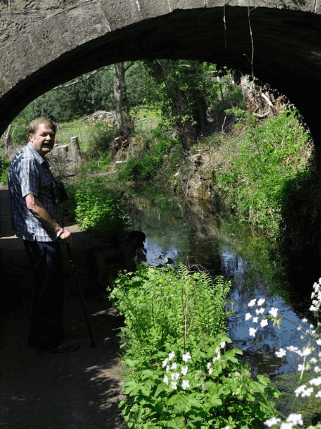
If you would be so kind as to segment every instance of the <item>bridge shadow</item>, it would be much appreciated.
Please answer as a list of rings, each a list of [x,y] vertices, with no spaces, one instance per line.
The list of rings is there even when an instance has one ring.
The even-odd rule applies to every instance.
[[[282,268],[285,279],[289,284],[289,293],[297,303],[301,303],[302,309],[307,310],[311,304],[311,298],[312,286],[321,276],[321,238],[320,234],[321,216],[321,203],[320,180],[314,166],[311,166],[309,172],[300,174],[294,179],[287,182],[286,187],[283,192],[284,195],[281,212],[283,221],[279,245],[282,262]]]
[[[77,338],[80,342],[80,349],[69,353],[41,355],[37,349],[23,346],[28,336],[33,297],[33,279],[22,241],[14,236],[9,224],[10,214],[7,189],[0,189],[1,228],[0,247],[1,291],[1,351],[0,362],[1,368],[0,401],[1,428],[40,429],[75,429],[104,427],[119,429],[126,427],[118,410],[118,403],[122,396],[122,386],[120,354],[120,329],[124,320],[117,316],[115,308],[103,296],[91,296],[84,299],[93,334],[97,347],[91,348],[87,327],[67,253],[63,251],[64,263],[64,274],[66,290],[64,323],[66,331],[66,338]],[[98,239],[80,231],[75,224],[66,227],[73,232],[73,259],[77,274],[77,280],[82,290],[89,285],[84,257],[90,247],[97,244]]]

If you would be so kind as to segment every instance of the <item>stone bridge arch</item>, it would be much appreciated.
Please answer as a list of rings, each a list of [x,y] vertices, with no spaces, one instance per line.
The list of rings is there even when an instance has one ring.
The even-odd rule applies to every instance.
[[[255,76],[271,84],[289,97],[292,102],[298,106],[312,132],[317,148],[321,136],[319,124],[319,115],[321,79],[321,8],[318,0],[229,0],[23,0],[0,0],[0,135],[16,115],[31,101],[54,86],[102,66],[128,60],[163,58],[180,58],[210,61],[248,73],[254,72]]]

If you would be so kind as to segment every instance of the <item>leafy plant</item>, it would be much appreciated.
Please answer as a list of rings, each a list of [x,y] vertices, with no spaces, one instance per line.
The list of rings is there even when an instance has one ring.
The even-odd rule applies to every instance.
[[[7,158],[4,154],[0,154],[0,183],[5,184],[9,183],[8,182],[8,179],[7,174],[10,164],[9,160]]]
[[[66,208],[69,216],[75,219],[81,229],[86,230],[97,230],[102,233],[106,233],[111,236],[120,236],[128,231],[132,223],[129,218],[118,194],[106,189],[104,181],[97,179],[92,179],[88,181],[73,184],[67,186],[69,200],[66,204]]]
[[[311,153],[311,146],[308,133],[299,122],[296,111],[282,111],[280,115],[272,118],[263,123],[259,123],[256,117],[249,112],[238,109],[230,109],[239,119],[239,126],[246,128],[246,135],[243,139],[239,139],[238,143],[233,152],[229,154],[229,169],[221,172],[217,177],[218,190],[223,198],[228,201],[239,218],[245,222],[251,224],[265,232],[269,231],[269,236],[278,237],[280,230],[282,203],[287,200],[286,193],[287,183],[292,180],[306,170]]]
[[[226,425],[232,428],[255,428],[268,416],[273,415],[273,404],[266,397],[261,395],[264,391],[276,398],[278,392],[269,386],[269,380],[261,375],[255,382],[251,377],[247,365],[239,363],[235,355],[243,353],[226,345],[232,341],[224,334],[227,327],[226,297],[229,290],[229,283],[219,277],[213,282],[208,275],[203,272],[192,273],[180,263],[177,269],[171,267],[160,269],[140,267],[136,274],[122,274],[116,282],[116,286],[109,297],[115,302],[119,312],[125,316],[125,326],[122,330],[124,354],[124,361],[127,367],[126,381],[124,389],[126,399],[120,402],[120,408],[129,427],[138,428],[221,428]]]
[[[143,148],[140,150],[123,165],[119,171],[119,176],[120,180],[126,180],[130,181],[133,180],[137,181],[142,180],[148,180],[157,176],[164,162],[166,156],[170,155],[172,150],[175,149],[179,152],[183,149],[178,140],[160,131],[160,129],[156,127],[151,133],[150,137],[145,140]]]
[[[111,143],[115,137],[117,133],[116,127],[107,128],[106,124],[102,123],[103,124],[97,124],[92,128],[89,139],[86,149],[86,156],[92,159],[100,159],[108,158],[110,151]]]

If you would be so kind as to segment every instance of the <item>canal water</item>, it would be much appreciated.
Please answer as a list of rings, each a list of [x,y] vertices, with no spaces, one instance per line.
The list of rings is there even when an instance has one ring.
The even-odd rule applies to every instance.
[[[234,345],[243,351],[244,357],[249,363],[254,374],[263,373],[271,377],[296,371],[299,362],[296,355],[287,354],[285,358],[280,359],[274,354],[277,350],[291,346],[302,348],[307,345],[306,340],[301,338],[301,333],[290,320],[300,326],[308,326],[302,323],[302,319],[309,316],[309,309],[290,299],[287,289],[278,276],[275,260],[271,260],[270,255],[274,253],[271,244],[263,237],[229,219],[218,216],[213,207],[203,201],[181,201],[165,198],[155,198],[151,200],[133,197],[130,203],[130,215],[134,223],[134,227],[143,230],[147,237],[145,243],[147,263],[154,266],[163,265],[168,261],[182,262],[188,265],[200,265],[208,270],[211,275],[223,275],[232,282],[229,307],[235,314],[230,316],[228,333]],[[250,312],[256,317],[255,310],[259,308],[247,306],[251,300],[265,298],[264,306],[266,315],[271,308],[276,308],[283,317],[280,329],[271,322],[263,328],[257,323],[253,323],[253,319],[245,322],[245,315]],[[250,335],[249,327],[257,329],[255,337]]]

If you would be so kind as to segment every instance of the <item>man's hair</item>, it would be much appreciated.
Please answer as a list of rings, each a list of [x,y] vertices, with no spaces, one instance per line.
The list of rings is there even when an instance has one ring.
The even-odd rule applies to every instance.
[[[40,124],[44,124],[51,128],[56,134],[56,129],[57,127],[55,123],[53,121],[46,117],[38,117],[40,118],[36,118],[31,121],[28,128],[28,134],[35,135]]]

